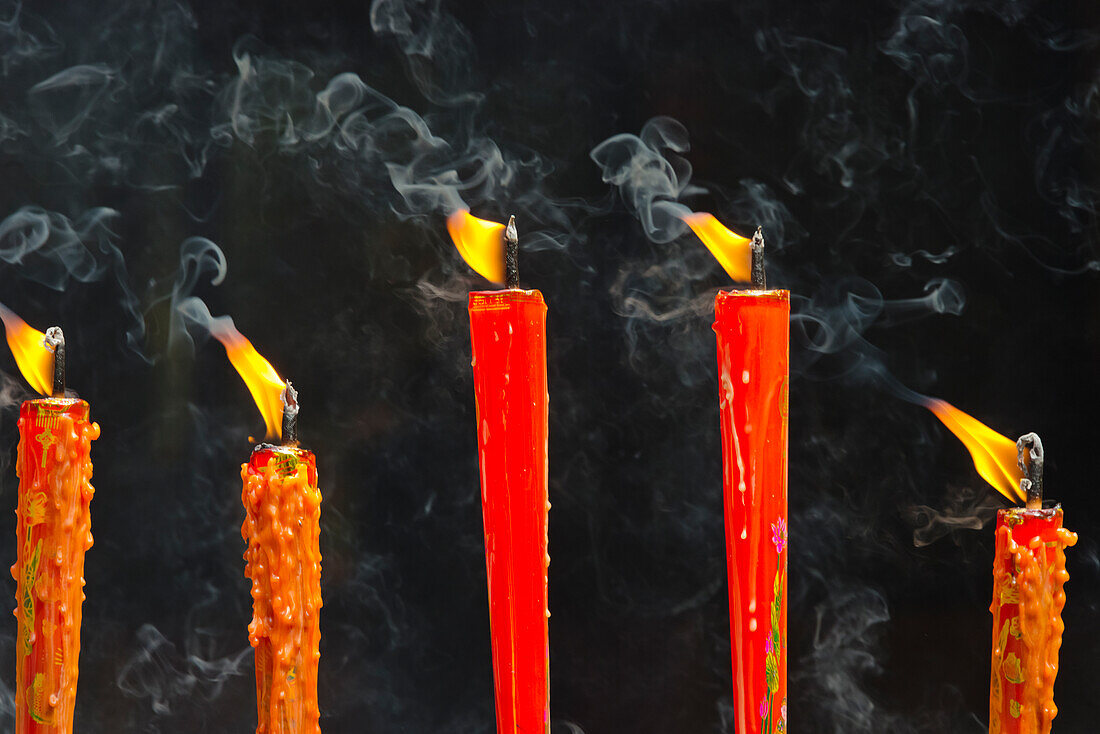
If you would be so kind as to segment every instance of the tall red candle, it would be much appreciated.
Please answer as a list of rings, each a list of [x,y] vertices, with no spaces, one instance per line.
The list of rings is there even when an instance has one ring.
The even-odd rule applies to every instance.
[[[539,291],[511,290],[471,293],[469,301],[479,456],[498,734],[549,731],[548,570],[548,400],[546,358],[546,306]]]
[[[719,400],[723,461],[723,483],[734,698],[734,730],[739,734],[785,732],[787,716],[787,476],[789,291],[720,291],[714,301],[719,373]]]

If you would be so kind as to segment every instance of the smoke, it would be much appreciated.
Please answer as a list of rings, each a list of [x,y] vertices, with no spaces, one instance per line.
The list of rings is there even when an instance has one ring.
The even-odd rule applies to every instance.
[[[638,136],[625,133],[610,137],[591,150],[591,158],[601,168],[603,181],[617,187],[628,209],[638,217],[647,235],[656,243],[668,243],[688,230],[683,218],[692,211],[677,201],[682,194],[701,193],[702,189],[688,189],[693,168],[680,154],[689,151],[688,132],[682,125],[672,118],[660,117],[647,121]]]
[[[547,218],[563,221],[538,191],[538,180],[546,173],[546,164],[537,156],[518,157],[506,154],[494,140],[475,129],[476,99],[465,100],[463,109],[448,117],[425,117],[367,84],[359,75],[348,72],[336,73],[317,91],[314,71],[301,63],[271,55],[252,38],[237,43],[232,54],[238,73],[218,95],[217,116],[224,118],[211,129],[213,139],[224,146],[236,141],[252,146],[264,141],[286,154],[299,155],[323,188],[358,196],[369,189],[373,197],[358,203],[372,208],[384,203],[400,217],[444,216],[460,208],[468,208],[495,200],[506,201],[519,213],[537,221]],[[390,197],[374,200],[387,181],[399,198],[397,203]],[[398,3],[375,4],[375,15],[383,15]]]
[[[873,588],[840,584],[814,611],[815,623],[811,651],[792,675],[790,682],[802,702],[817,713],[812,730],[837,734],[870,734],[886,731],[910,734],[957,731],[980,732],[986,730],[978,720],[961,710],[957,694],[945,686],[939,693],[938,709],[927,708],[906,714],[891,713],[873,692],[873,680],[882,675],[886,662],[880,639],[891,618],[887,602],[881,593]]]
[[[926,546],[944,537],[953,536],[958,530],[981,530],[995,519],[997,510],[1004,504],[995,497],[983,483],[973,487],[958,488],[947,495],[945,507],[938,508],[927,505],[913,505],[905,510],[906,519],[913,527],[913,542],[916,547]]]
[[[791,676],[792,687],[804,688],[804,695],[831,718],[831,722],[825,722],[825,729],[837,732],[878,732],[884,726],[893,729],[899,722],[877,710],[875,702],[865,689],[866,678],[881,673],[877,635],[890,616],[885,598],[873,589],[840,587],[823,603],[817,607],[812,649],[798,672]]]
[[[23,277],[58,291],[63,291],[71,280],[86,283],[98,280],[107,272],[107,266],[97,259],[89,245],[108,243],[113,234],[108,227],[109,222],[120,214],[116,211],[101,207],[82,213],[75,222],[60,213],[47,211],[37,207],[23,207],[0,222],[0,260],[19,267]]]
[[[190,297],[180,300],[176,305],[176,310],[185,324],[197,327],[207,335],[228,338],[239,333],[234,324],[232,317],[228,316],[213,317],[204,301],[196,297]]]
[[[209,333],[213,320],[204,302],[191,295],[202,278],[209,275],[209,285],[219,286],[224,280],[228,271],[228,265],[223,251],[214,243],[206,238],[192,237],[181,243],[179,269],[171,291],[169,306],[169,320],[168,343],[169,349],[181,344],[193,349],[193,343],[184,322],[185,318],[200,325]]]
[[[171,716],[173,707],[185,702],[194,705],[196,697],[209,701],[219,697],[228,678],[251,673],[251,648],[246,648],[232,655],[214,659],[204,659],[198,649],[189,649],[181,653],[153,624],[145,624],[136,632],[136,642],[140,649],[121,667],[117,682],[119,689],[127,696],[146,700],[156,716]],[[188,638],[189,647],[196,647],[199,634]]]
[[[477,64],[471,63],[476,57],[473,41],[467,29],[452,16],[441,10],[441,0],[374,0],[371,5],[370,20],[372,30],[381,38],[392,37],[404,55],[406,72],[424,97],[435,104],[453,106],[478,102],[485,96],[476,92],[473,76]]]
[[[815,13],[751,2],[726,10],[692,2],[490,8],[426,0],[380,0],[319,14],[302,5],[270,13],[160,1],[65,9],[0,2],[0,145],[9,186],[0,195],[0,267],[6,303],[39,315],[61,314],[85,340],[72,367],[105,430],[95,449],[97,546],[89,552],[81,720],[89,731],[243,729],[253,724],[236,472],[257,419],[219,350],[194,348],[193,338],[235,316],[304,384],[303,434],[318,453],[324,499],[324,728],[484,731],[493,719],[465,298],[481,285],[444,236],[444,215],[462,206],[487,219],[519,218],[524,285],[543,288],[550,306],[553,669],[557,729],[713,731],[729,690],[711,302],[724,277],[681,217],[705,209],[741,232],[764,226],[771,284],[792,290],[791,550],[792,718],[809,731],[977,732],[982,690],[954,691],[981,668],[936,641],[926,647],[944,682],[905,658],[907,625],[936,603],[971,621],[974,587],[988,580],[984,534],[994,502],[954,442],[922,407],[930,393],[1032,419],[1042,406],[1087,405],[1087,396],[1056,387],[1060,375],[1086,385],[1093,340],[1079,337],[1097,267],[1097,32],[1072,14],[1024,2],[902,0],[859,9],[860,23],[840,23],[840,5]],[[1072,607],[1098,566],[1083,533]],[[22,381],[0,373],[0,409],[20,401]],[[1042,390],[1022,396],[1018,379],[1046,369]],[[3,489],[14,489],[9,452],[0,455]],[[1043,335],[1037,348],[1022,350],[1018,331]],[[0,688],[0,720],[8,721],[14,699]],[[1085,424],[1067,423],[1068,441],[1089,435]]]
[[[19,209],[0,222],[0,260],[13,265],[21,278],[43,285],[55,291],[65,291],[70,282],[91,283],[112,277],[118,293],[118,305],[128,323],[125,328],[126,343],[136,353],[140,353],[145,332],[144,320],[139,309],[139,300],[131,288],[124,258],[111,225],[120,215],[118,211],[105,207],[98,207],[83,212],[73,220],[60,213],[29,206]]]
[[[23,383],[11,377],[5,373],[0,373],[0,411],[5,411],[18,405],[33,395]],[[10,460],[5,454],[0,460],[0,469],[6,469]]]

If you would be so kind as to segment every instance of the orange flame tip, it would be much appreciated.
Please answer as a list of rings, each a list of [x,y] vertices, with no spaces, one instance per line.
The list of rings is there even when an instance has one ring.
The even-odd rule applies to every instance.
[[[282,438],[283,392],[287,385],[279,376],[272,366],[234,326],[227,319],[213,327],[211,332],[225,348],[228,358],[248,388],[265,421],[267,438]]]
[[[925,404],[963,443],[970,452],[979,475],[1009,500],[1022,504],[1026,498],[1020,484],[1023,475],[1018,466],[1018,452],[1016,442],[994,431],[977,420],[946,402],[938,399],[928,399]]]
[[[4,324],[7,341],[16,361],[18,368],[32,388],[42,395],[51,395],[53,387],[53,352],[46,342],[46,335],[30,326],[12,311],[0,304],[0,317]]]
[[[503,236],[505,225],[473,217],[466,209],[458,209],[447,218],[448,231],[461,256],[470,267],[485,278],[495,283],[502,284],[505,279],[504,248]]]
[[[752,257],[750,245],[751,239],[737,234],[726,228],[712,214],[700,212],[683,215],[682,219],[707,247],[732,280],[743,282],[751,282],[751,269]]]

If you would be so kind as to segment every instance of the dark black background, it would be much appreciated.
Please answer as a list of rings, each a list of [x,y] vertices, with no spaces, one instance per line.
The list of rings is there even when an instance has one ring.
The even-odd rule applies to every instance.
[[[194,330],[194,348],[172,308],[190,295],[227,315],[301,392],[303,442],[317,453],[324,499],[321,721],[324,732],[491,732],[494,722],[465,292],[482,286],[446,241],[443,219],[456,194],[484,218],[519,217],[524,284],[542,289],[549,303],[552,729],[556,732],[732,732],[712,298],[726,278],[691,234],[657,245],[588,156],[600,141],[669,115],[687,129],[694,175],[680,200],[743,231],[762,222],[770,239],[770,284],[793,290],[790,504],[790,724],[798,732],[984,732],[987,715],[993,510],[1006,504],[978,478],[963,447],[898,386],[945,398],[1011,438],[1034,429],[1047,444],[1047,495],[1062,501],[1081,542],[1071,552],[1056,732],[1094,731],[1100,571],[1096,457],[1098,298],[1097,164],[1100,20],[1092,2],[457,2],[382,0],[353,3],[253,2],[190,7],[169,2],[1,5],[0,47],[0,300],[40,328],[59,322],[68,334],[70,386],[90,401],[104,434],[94,446],[95,484],[76,724],[77,732],[243,732],[255,726],[248,585],[243,576],[239,469],[263,423],[220,347]],[[6,350],[0,358],[0,499],[15,508],[16,408],[29,393]],[[195,236],[217,243],[228,266],[221,285],[180,251],[215,253]],[[366,95],[325,124],[328,86]],[[1,666],[0,724],[11,730],[13,664]],[[14,514],[1,514],[0,558],[15,561]],[[0,631],[0,659],[14,660],[14,619]]]

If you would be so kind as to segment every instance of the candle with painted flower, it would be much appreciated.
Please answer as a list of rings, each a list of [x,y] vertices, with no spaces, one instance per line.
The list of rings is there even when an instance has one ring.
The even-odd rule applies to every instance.
[[[252,582],[253,618],[247,630],[255,653],[258,734],[316,734],[320,733],[317,682],[319,659],[319,614],[321,609],[319,527],[321,497],[314,454],[298,446],[297,433],[298,397],[290,383],[282,380],[269,363],[235,327],[228,316],[212,320],[211,333],[224,345],[229,359],[247,385],[265,420],[268,438],[279,442],[257,444],[248,462],[242,465],[242,500],[247,515],[240,531],[248,546],[244,555],[247,576]]]
[[[498,734],[549,731],[548,568],[548,401],[546,355],[546,305],[539,291],[518,288],[518,240],[513,217],[506,226],[478,219],[461,209],[448,218],[448,231],[467,263],[487,279],[508,285],[505,290],[472,292],[469,297],[478,442]]]
[[[90,443],[100,435],[99,425],[89,421],[89,403],[65,396],[65,342],[61,329],[53,326],[44,334],[32,328],[11,311],[0,305],[6,336],[20,370],[35,390],[48,397],[23,402],[18,423],[20,437],[16,469],[19,480],[17,519],[18,556],[12,572],[17,584],[15,616],[18,622],[16,649],[15,734],[71,734],[77,684],[84,580],[83,571],[85,552],[91,547],[90,502],[94,492],[91,481]]]
[[[1049,734],[1057,711],[1053,696],[1064,624],[1060,616],[1066,602],[1064,587],[1067,579],[1065,548],[1076,544],[1078,535],[1064,528],[1062,506],[1043,502],[1043,447],[1038,435],[1030,433],[1013,442],[942,400],[926,399],[925,404],[967,447],[981,476],[1009,500],[1024,505],[998,510],[993,570],[994,586],[990,610],[993,615],[992,648],[990,676],[990,734]]]
[[[751,240],[726,229],[709,213],[691,213],[683,218],[735,281],[751,281],[749,290],[719,291],[714,302],[719,376],[719,400],[723,463],[723,487],[734,698],[734,731],[738,734],[769,734],[787,731],[787,462],[790,293],[786,290],[766,290],[763,256],[763,234],[759,227]]]

